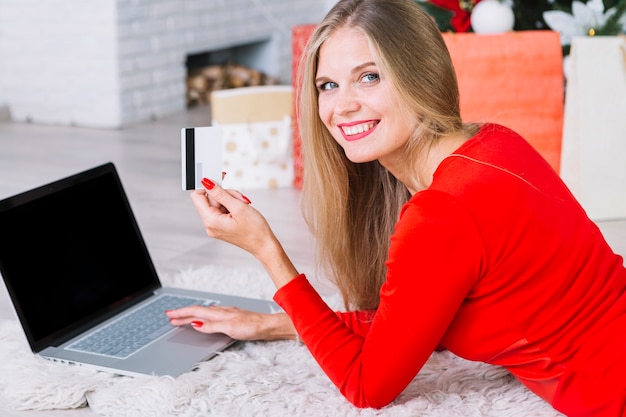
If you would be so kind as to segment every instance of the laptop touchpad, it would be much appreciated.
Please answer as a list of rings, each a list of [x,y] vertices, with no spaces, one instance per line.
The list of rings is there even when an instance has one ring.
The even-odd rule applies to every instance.
[[[227,336],[223,334],[208,334],[202,333],[189,329],[190,330],[185,329],[185,331],[177,332],[172,336],[168,338],[168,341],[176,343],[194,346],[201,346],[205,347],[212,344],[217,343],[223,344],[224,342],[228,343],[231,339]]]

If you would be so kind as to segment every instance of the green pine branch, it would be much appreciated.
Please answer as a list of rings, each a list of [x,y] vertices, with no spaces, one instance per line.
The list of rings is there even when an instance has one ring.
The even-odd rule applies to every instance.
[[[603,26],[595,29],[595,35],[600,36],[614,36],[623,32],[623,27],[620,20],[626,12],[626,0],[619,0],[619,2],[617,3],[615,12],[609,17]],[[609,6],[605,6],[605,10],[607,10]]]
[[[423,2],[417,1],[417,4],[423,8],[435,21],[441,32],[453,31],[451,24],[451,20],[454,14],[451,10],[445,9],[433,4],[429,2]]]

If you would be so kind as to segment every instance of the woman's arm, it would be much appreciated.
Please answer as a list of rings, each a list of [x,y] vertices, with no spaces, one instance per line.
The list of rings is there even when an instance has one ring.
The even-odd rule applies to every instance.
[[[278,289],[298,275],[297,271],[264,217],[250,205],[250,201],[234,190],[226,191],[212,181],[204,178],[201,182],[207,191],[196,190],[191,193],[191,199],[204,225],[208,236],[233,244],[249,252],[259,260]],[[206,333],[222,332],[237,340],[261,340],[298,339],[297,334],[291,320],[286,314],[266,314],[253,312],[232,307],[214,306],[209,307],[193,306],[165,312],[175,326],[191,325],[199,331]]]
[[[392,238],[387,266],[387,279],[380,292],[380,304],[366,333],[353,331],[344,321],[328,308],[304,276],[297,277],[276,292],[274,299],[291,318],[300,336],[324,371],[348,400],[359,407],[383,407],[395,399],[415,376],[438,345],[479,274],[483,253],[483,246],[471,218],[464,210],[463,206],[449,200],[442,194],[433,196],[422,206],[415,205],[404,211]]]

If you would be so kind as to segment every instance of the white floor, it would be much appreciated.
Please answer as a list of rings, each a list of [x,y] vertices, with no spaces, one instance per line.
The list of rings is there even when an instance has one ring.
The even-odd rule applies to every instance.
[[[208,108],[197,108],[191,111],[151,123],[118,130],[98,130],[70,127],[48,126],[0,122],[0,199],[109,161],[116,164],[157,269],[160,273],[174,273],[182,269],[214,264],[229,266],[258,265],[254,259],[239,249],[207,238],[186,192],[181,189],[180,148],[180,131],[181,127],[209,125],[210,117]],[[313,278],[314,269],[311,238],[299,212],[300,191],[290,188],[269,190],[242,190],[257,208],[264,213],[298,268]],[[615,251],[626,255],[626,219],[598,223]],[[76,417],[94,415],[87,409],[66,411],[20,412],[5,410],[0,403],[0,416],[53,417]],[[15,317],[4,286],[0,284],[0,318]],[[319,280],[320,289],[328,288]],[[95,223],[93,233],[99,233]]]

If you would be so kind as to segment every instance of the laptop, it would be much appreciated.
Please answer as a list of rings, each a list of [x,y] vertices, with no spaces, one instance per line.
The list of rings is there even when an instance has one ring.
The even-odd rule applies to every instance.
[[[176,376],[193,369],[197,363],[208,359],[236,342],[224,334],[207,335],[186,327],[171,326],[163,311],[186,305],[197,304],[205,305],[218,304],[235,306],[254,311],[269,313],[280,311],[279,307],[271,301],[166,287],[161,284],[115,167],[112,163],[107,163],[0,201],[0,271],[17,315],[32,351],[45,358],[62,363],[85,365],[122,375],[165,375]],[[152,312],[138,324],[125,325],[125,320],[138,314],[143,308],[153,308]],[[142,340],[122,341],[121,336]],[[158,323],[148,324],[152,318]]]

